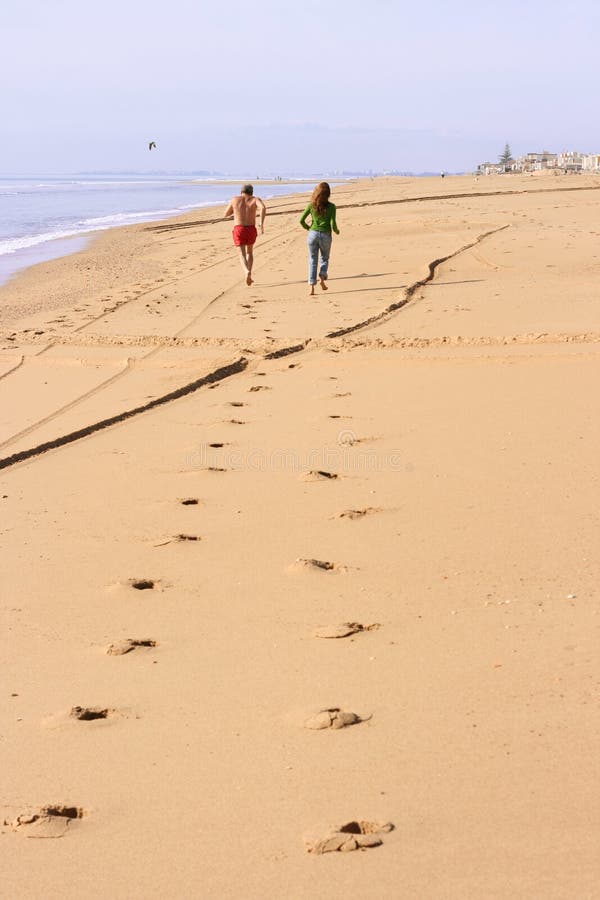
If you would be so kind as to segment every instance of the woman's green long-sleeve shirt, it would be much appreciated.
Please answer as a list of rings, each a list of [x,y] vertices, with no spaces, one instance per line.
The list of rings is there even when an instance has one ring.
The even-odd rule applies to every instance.
[[[310,203],[301,216],[300,223],[305,230],[311,230],[329,233],[333,230],[336,234],[340,234],[336,222],[336,206],[329,202],[324,212],[319,215],[312,207]],[[310,226],[305,222],[310,214],[311,220]]]

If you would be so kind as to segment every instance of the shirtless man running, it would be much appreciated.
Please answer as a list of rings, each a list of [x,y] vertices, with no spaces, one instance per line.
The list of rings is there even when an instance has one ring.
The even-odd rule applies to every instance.
[[[266,206],[260,198],[253,196],[253,185],[247,184],[242,187],[240,194],[232,198],[225,212],[225,219],[233,215],[234,221],[234,227],[232,232],[234,245],[238,248],[240,261],[243,270],[246,274],[246,283],[249,287],[253,282],[251,275],[253,263],[253,246],[257,238],[256,220],[258,212],[257,206],[260,206],[260,226],[261,234],[264,234],[264,222],[266,214]]]

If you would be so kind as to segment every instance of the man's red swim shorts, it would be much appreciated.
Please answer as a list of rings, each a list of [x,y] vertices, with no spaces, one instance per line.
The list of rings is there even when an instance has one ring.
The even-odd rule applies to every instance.
[[[234,245],[237,246],[252,245],[255,243],[257,236],[257,230],[255,226],[239,225],[235,225],[232,232]]]

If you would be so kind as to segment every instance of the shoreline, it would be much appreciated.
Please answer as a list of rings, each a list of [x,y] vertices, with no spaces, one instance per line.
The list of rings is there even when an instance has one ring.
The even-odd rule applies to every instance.
[[[82,232],[81,235],[73,235],[69,237],[58,237],[30,247],[18,250],[0,257],[0,290],[20,273],[36,265],[72,255],[83,250],[96,232]]]
[[[57,241],[84,241],[84,245],[66,254],[36,261],[21,268],[0,285],[0,301],[2,305],[1,328],[5,333],[18,324],[20,320],[34,317],[44,310],[51,311],[87,302],[97,305],[100,295],[116,290],[129,296],[128,282],[144,280],[146,273],[136,258],[140,253],[151,253],[152,235],[218,222],[211,214],[220,204],[196,207],[173,216],[124,225],[116,225]],[[379,202],[397,204],[443,201],[444,195],[458,203],[462,197],[518,196],[526,193],[537,194],[598,190],[596,177],[579,176],[575,186],[571,175],[542,178],[537,174],[522,175],[477,177],[468,175],[417,177],[394,176],[341,182],[334,189],[338,207],[344,209],[343,195],[358,193],[357,202],[350,205],[360,207],[362,190],[386,194],[387,189],[400,190],[400,194],[393,200],[382,197]],[[300,191],[276,196],[269,201],[272,212],[285,218],[293,200],[304,195]],[[548,182],[546,186],[540,188],[540,181]]]
[[[140,216],[139,221],[122,224],[112,224],[105,227],[99,227],[65,236],[60,236],[0,256],[0,290],[22,272],[38,264],[73,255],[81,250],[99,234],[116,229],[170,222],[191,213],[196,215],[204,209],[214,209],[223,204],[219,202],[208,201],[185,211],[156,218],[149,213],[149,218],[143,218],[143,213],[135,214]],[[270,179],[257,181],[257,185],[274,186],[292,186],[316,183],[314,179]],[[228,186],[244,183],[238,179],[186,179],[185,183],[213,187],[220,184]],[[302,191],[292,192],[288,195],[276,195],[271,198],[264,198],[270,201],[281,196],[291,196]],[[79,247],[71,249],[73,242],[86,242]]]
[[[220,203],[207,203],[186,211],[161,218],[154,218],[130,224],[111,226],[45,242],[22,251],[24,255],[38,258],[19,266],[0,281],[0,302],[6,300],[2,308],[0,328],[6,328],[18,322],[18,307],[11,307],[11,299],[28,295],[38,284],[56,275],[62,280],[69,275],[64,268],[72,259],[74,274],[80,267],[74,263],[81,256],[89,257],[90,265],[94,266],[95,248],[101,248],[104,241],[109,241],[111,245],[118,243],[118,235],[122,236],[126,245],[134,236],[154,227],[173,226],[200,218],[211,219],[210,213],[224,204]],[[275,196],[267,201],[272,205],[278,201],[286,201],[303,193],[299,191]],[[35,307],[23,305],[23,314],[27,316],[44,308],[41,304]],[[60,253],[47,254],[50,246],[60,245]],[[52,309],[59,308],[52,301],[46,308]],[[5,255],[12,258],[21,251]],[[70,249],[74,242],[80,244],[74,249]],[[0,279],[3,265],[0,260]],[[238,184],[237,180],[230,184]]]

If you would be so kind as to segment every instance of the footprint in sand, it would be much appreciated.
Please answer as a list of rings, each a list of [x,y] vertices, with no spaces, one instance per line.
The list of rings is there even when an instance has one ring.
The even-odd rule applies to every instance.
[[[48,805],[30,813],[21,814],[11,821],[5,820],[4,824],[28,838],[59,838],[64,836],[71,825],[85,815],[84,810],[78,807],[61,805]]]
[[[163,579],[151,578],[124,578],[118,581],[110,583],[106,586],[106,590],[111,593],[118,593],[124,596],[124,593],[154,591],[161,593],[165,588],[170,587],[172,583]]]
[[[183,498],[178,501],[181,505],[190,506],[195,505],[199,505],[200,501],[196,498]]]
[[[339,708],[327,708],[320,711],[306,720],[304,724],[307,729],[316,730],[322,730],[327,729],[338,730],[346,727],[364,722],[369,720],[372,716],[362,717],[353,712],[348,711],[344,711]]]
[[[351,509],[345,510],[332,518],[346,518],[352,520],[359,519],[382,511],[381,508],[370,507],[359,509]]]
[[[380,823],[368,821],[356,820],[347,823],[337,828],[332,828],[329,834],[315,840],[310,838],[305,841],[308,852],[318,855],[330,852],[348,852],[375,847],[384,843],[381,835],[393,831],[395,826],[391,823]]]
[[[376,436],[369,436],[359,437],[349,430],[345,430],[339,433],[337,440],[338,443],[345,446],[353,446],[356,444],[361,444],[372,443],[381,439]]]
[[[110,708],[96,707],[86,707],[76,706],[71,709],[70,714],[71,717],[80,721],[86,721],[84,722],[106,719],[113,714],[114,714],[115,710]]]
[[[106,653],[109,655],[124,655],[139,648],[153,648],[158,646],[156,641],[151,639],[134,639],[129,638],[111,643],[106,649]]]
[[[228,405],[237,408],[244,407],[245,405],[243,402],[239,401],[230,401],[229,400]]]
[[[189,542],[198,542],[202,540],[201,536],[190,534],[180,533],[167,538],[152,545],[155,547],[165,546],[172,543]]]
[[[379,623],[365,624],[354,622],[347,622],[345,623],[336,624],[320,627],[314,633],[314,637],[325,639],[340,639],[362,632],[376,630],[380,627]]]
[[[334,480],[339,478],[338,474],[323,470],[311,470],[300,475],[300,480],[310,482],[319,481]]]
[[[344,574],[348,572],[347,568],[332,562],[311,558],[297,558],[291,566],[290,570],[295,571],[310,570],[319,571],[334,572]]]
[[[135,578],[130,580],[126,583],[132,588],[139,591],[154,590],[161,590],[161,585],[160,581],[151,579],[137,579]]]
[[[267,385],[256,385],[249,388],[249,392],[258,392],[264,390],[271,390],[271,387]]]

